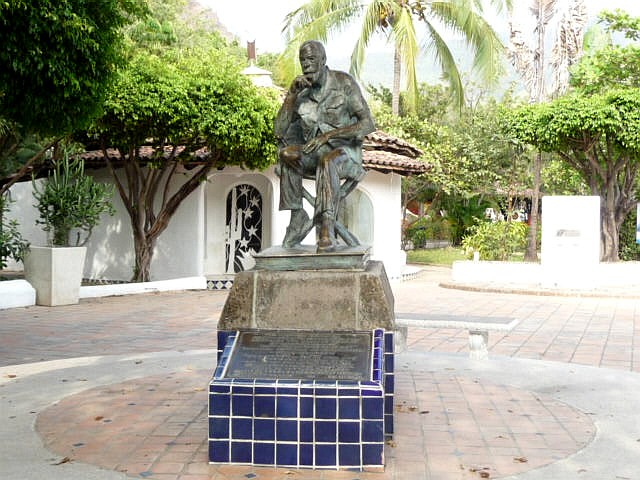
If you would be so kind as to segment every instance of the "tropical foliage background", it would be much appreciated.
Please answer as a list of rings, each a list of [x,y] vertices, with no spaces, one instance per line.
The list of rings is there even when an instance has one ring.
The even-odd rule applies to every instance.
[[[359,36],[350,48],[352,74],[361,77],[372,40],[382,38],[394,52],[394,61],[385,67],[394,72],[392,84],[364,85],[379,127],[419,146],[431,168],[427,174],[404,180],[402,209],[407,215],[405,246],[438,237],[454,244],[472,243],[485,222],[519,221],[526,225],[527,259],[537,259],[539,198],[545,194],[597,194],[603,199],[603,260],[633,259],[637,251],[628,227],[638,197],[640,52],[640,20],[622,11],[603,12],[597,21],[588,22],[584,0],[527,0],[531,23],[518,25],[511,0],[414,0],[308,0],[284,17],[285,50],[258,56],[258,64],[273,71],[276,84],[285,89],[297,68],[297,49],[306,38],[327,39],[347,28],[358,28]],[[115,152],[110,166],[117,192],[127,206],[136,247],[136,260],[131,279],[146,280],[154,244],[179,206],[211,169],[230,163],[261,169],[275,160],[271,123],[280,102],[277,91],[257,91],[239,71],[248,64],[244,47],[227,33],[213,14],[186,0],[37,0],[33,1],[0,2],[0,195],[5,213],[12,184],[49,168],[60,151],[89,149]],[[18,258],[23,244],[17,223],[3,213],[0,255]],[[196,170],[192,180],[171,196],[168,184],[183,165]],[[427,83],[417,73],[425,55],[439,65],[440,81]],[[457,58],[450,34],[461,38],[471,62],[469,68]],[[155,152],[149,162],[135,154],[142,146]],[[497,33],[506,25],[510,25],[506,38]],[[211,153],[205,158],[196,155],[204,148]],[[25,28],[35,33],[25,40]]]

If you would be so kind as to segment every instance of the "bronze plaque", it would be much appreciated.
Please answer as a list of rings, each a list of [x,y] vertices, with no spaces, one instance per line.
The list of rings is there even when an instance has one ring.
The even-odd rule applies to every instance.
[[[261,330],[257,331],[240,331],[225,374],[225,378],[262,379],[341,380],[364,381],[371,379],[371,348],[372,334],[368,332],[304,331],[295,330]]]

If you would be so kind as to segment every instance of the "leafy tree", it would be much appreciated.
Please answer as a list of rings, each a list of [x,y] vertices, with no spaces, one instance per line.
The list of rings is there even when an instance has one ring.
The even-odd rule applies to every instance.
[[[405,208],[414,200],[420,203],[431,202],[430,216],[445,210],[454,243],[459,243],[466,229],[473,225],[476,218],[482,216],[486,207],[497,207],[498,199],[508,195],[509,202],[528,186],[528,159],[523,153],[523,146],[515,139],[506,134],[496,120],[501,110],[513,107],[513,101],[508,93],[500,103],[489,95],[487,91],[473,87],[466,88],[469,93],[465,107],[455,115],[451,114],[450,107],[444,100],[448,95],[441,86],[421,85],[418,103],[421,107],[415,114],[404,113],[399,117],[392,116],[389,110],[389,91],[384,88],[370,88],[373,98],[372,107],[379,126],[390,133],[416,144],[424,153],[422,159],[431,165],[430,172],[403,180],[403,204]]]
[[[502,52],[502,46],[495,32],[482,16],[482,2],[467,0],[446,0],[430,2],[418,0],[375,0],[368,2],[357,0],[311,0],[289,14],[285,24],[288,44],[283,56],[283,64],[290,80],[293,76],[299,47],[305,40],[314,39],[326,41],[331,33],[340,31],[355,21],[362,21],[361,33],[352,52],[350,72],[358,77],[361,72],[368,44],[375,34],[383,33],[394,47],[394,75],[392,111],[395,116],[399,113],[400,83],[401,67],[405,70],[409,104],[414,110],[418,91],[416,68],[420,49],[416,25],[421,23],[426,33],[425,50],[433,53],[449,85],[450,92],[460,107],[463,103],[463,87],[460,73],[453,54],[443,37],[439,25],[443,25],[463,38],[472,51],[474,58],[473,66],[482,76],[484,80],[494,80],[499,70],[497,60]],[[500,10],[504,4],[511,9],[511,0],[490,0]]]
[[[637,213],[636,209],[632,209],[624,220],[620,230],[620,236],[619,255],[621,260],[630,261],[636,261],[640,260],[640,244],[636,243]]]
[[[509,126],[512,134],[544,151],[555,152],[584,178],[592,194],[601,196],[602,226],[602,261],[614,261],[618,259],[618,238],[621,224],[629,211],[636,206],[636,186],[637,174],[640,163],[640,88],[629,88],[601,94],[586,95],[577,92],[549,103],[524,107],[512,113]]]
[[[423,248],[428,240],[437,240],[452,241],[452,236],[451,227],[445,217],[434,212],[434,214],[425,216],[410,225],[406,231],[406,237],[410,240],[415,248]]]
[[[569,96],[538,108],[524,109],[516,114],[513,120],[514,130],[519,137],[547,151],[555,151],[570,166],[579,172],[592,194],[601,196],[602,234],[602,261],[614,261],[618,259],[619,249],[619,235],[622,221],[636,203],[637,171],[640,163],[638,109],[640,98],[640,50],[637,43],[615,44],[610,41],[613,33],[622,32],[627,39],[634,40],[640,37],[640,20],[620,11],[601,13],[601,21],[605,26],[609,41],[601,48],[588,52],[572,70],[571,84],[575,91]]]
[[[627,261],[636,261],[640,260],[640,245],[636,241],[638,216],[636,208],[631,210],[620,227],[620,259]]]
[[[563,161],[555,155],[546,162],[542,171],[542,190],[549,195],[590,195],[589,189],[579,172]]]
[[[278,67],[278,62],[279,54],[273,53],[263,53],[258,55],[256,61],[256,65],[261,68],[268,70],[272,73],[272,77],[274,84],[284,88],[288,88],[287,79],[282,76],[282,73]]]
[[[584,56],[580,63],[572,68],[571,85],[586,94],[606,91],[611,88],[630,87],[640,87],[640,81],[640,33],[640,17],[632,17],[620,10],[613,12],[604,11],[600,15],[600,22],[605,24],[608,35],[605,38],[604,45]],[[624,45],[612,43],[612,33],[622,33],[627,38],[633,41]]]
[[[272,126],[277,106],[274,92],[258,91],[247,78],[239,74],[241,66],[226,50],[217,48],[217,35],[211,34],[215,38],[212,44],[203,35],[201,45],[186,49],[171,45],[152,54],[140,48],[136,51],[127,68],[121,70],[107,96],[103,115],[96,122],[94,133],[100,144],[131,222],[134,239],[135,261],[133,281],[149,281],[150,267],[155,244],[183,200],[205,180],[212,169],[234,164],[254,168],[264,168],[276,158]],[[173,194],[170,186],[181,166],[191,171]],[[152,158],[146,165],[140,155],[143,148],[152,150]],[[114,148],[117,153],[108,152],[106,148]]]
[[[69,134],[75,129],[88,125],[99,113],[106,89],[112,80],[116,68],[122,61],[121,27],[135,17],[145,14],[144,0],[12,0],[0,2],[0,114],[0,152],[0,170],[13,171],[22,164],[22,168],[12,180],[0,188],[0,195],[6,193],[12,184],[26,174],[29,166],[39,161],[52,144],[41,137],[50,137],[56,139]],[[26,158],[15,153],[20,150],[22,154],[34,147],[34,140],[44,143]]]
[[[498,203],[493,196],[481,195],[449,195],[445,194],[440,197],[437,207],[446,213],[446,218],[451,229],[451,239],[454,244],[459,245],[471,227],[477,224],[478,219],[484,218],[485,210],[490,207],[499,210]]]
[[[99,111],[114,70],[121,60],[121,44],[120,28],[128,22],[130,13],[142,13],[142,2],[135,0],[15,0],[0,3],[0,73],[0,111],[4,117],[16,122],[27,130],[47,134],[67,133],[78,127],[86,126]]]

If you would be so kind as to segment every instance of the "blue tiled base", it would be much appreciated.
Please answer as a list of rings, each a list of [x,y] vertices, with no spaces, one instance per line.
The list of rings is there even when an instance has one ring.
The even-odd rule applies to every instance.
[[[324,469],[362,469],[384,467],[384,442],[393,432],[393,333],[377,329],[374,333],[372,361],[372,377],[370,381],[330,381],[254,379],[224,378],[225,368],[232,353],[237,332],[218,332],[218,365],[209,388],[209,462],[214,463]]]

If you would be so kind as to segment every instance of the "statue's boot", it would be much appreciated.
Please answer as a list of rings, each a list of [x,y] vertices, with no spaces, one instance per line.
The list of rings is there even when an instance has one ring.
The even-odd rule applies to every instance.
[[[321,220],[317,250],[318,253],[331,252],[335,250],[335,235],[333,231],[333,222],[330,215],[325,212],[322,216]]]
[[[283,247],[288,248],[292,248],[299,245],[313,227],[312,221],[308,216],[304,209],[295,209],[297,210],[292,210],[290,223],[286,230],[285,236],[282,243]]]

